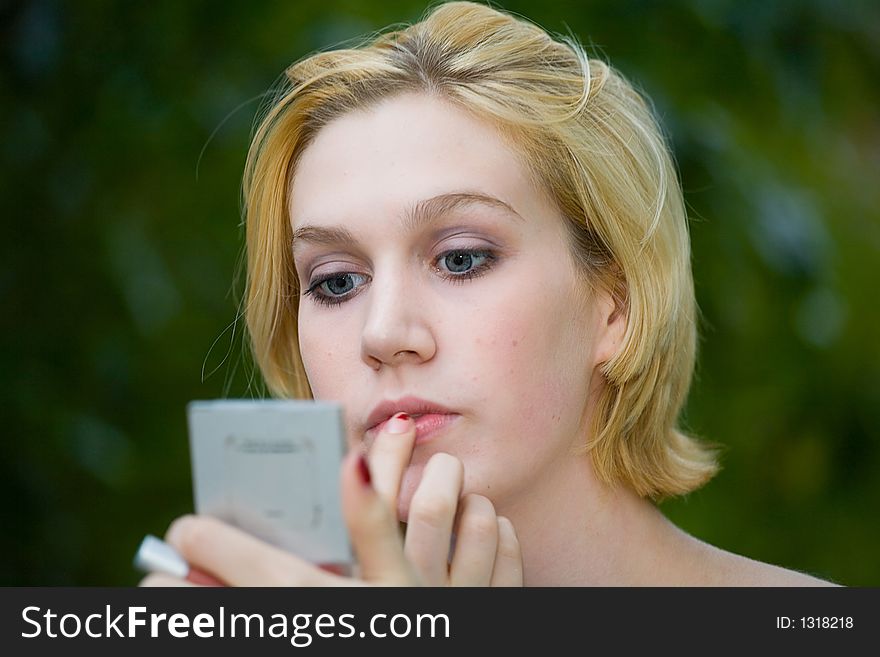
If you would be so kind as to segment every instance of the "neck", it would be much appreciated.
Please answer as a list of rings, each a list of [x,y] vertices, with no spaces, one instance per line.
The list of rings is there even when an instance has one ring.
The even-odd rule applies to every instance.
[[[677,572],[675,566],[685,564],[684,554],[693,549],[694,540],[670,523],[654,505],[626,488],[609,486],[597,480],[589,455],[568,459],[558,472],[559,476],[545,478],[540,489],[531,489],[528,496],[514,500],[499,509],[499,513],[507,516],[516,528],[522,551],[526,586],[632,586],[661,584],[667,581],[681,581],[685,573]]]

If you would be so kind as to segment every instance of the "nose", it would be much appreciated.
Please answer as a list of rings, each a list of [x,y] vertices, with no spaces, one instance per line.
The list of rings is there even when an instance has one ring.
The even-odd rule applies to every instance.
[[[378,371],[383,366],[398,366],[406,363],[416,364],[430,360],[436,352],[436,342],[431,328],[429,314],[424,297],[420,298],[420,290],[412,275],[408,277],[402,274],[389,274],[381,279],[377,271],[367,293],[367,308],[363,326],[361,351],[362,359],[372,368]]]

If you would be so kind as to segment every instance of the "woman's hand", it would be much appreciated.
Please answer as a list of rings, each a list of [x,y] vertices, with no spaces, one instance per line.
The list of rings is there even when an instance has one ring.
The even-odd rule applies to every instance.
[[[408,514],[404,553],[424,584],[431,586],[522,586],[522,564],[519,544],[512,524],[508,519],[497,516],[492,502],[484,496],[471,494],[461,497],[464,475],[463,465],[459,459],[446,453],[437,453],[426,463],[421,480],[413,496]],[[397,417],[389,421],[376,438],[370,450],[370,466],[376,491],[393,513],[396,509],[401,479],[411,459],[416,434],[414,421]],[[454,531],[456,539],[450,564],[450,544]]]
[[[489,499],[478,495],[460,497],[464,470],[458,458],[438,452],[429,460],[411,503],[405,540],[402,542],[395,511],[401,478],[411,458],[415,435],[414,422],[407,420],[400,423],[388,422],[371,447],[369,467],[362,455],[353,449],[346,457],[341,467],[342,507],[359,566],[359,579],[343,577],[326,571],[290,553],[266,543],[234,527],[207,516],[184,516],[173,522],[164,538],[195,568],[233,586],[345,586],[369,584],[397,586],[417,585],[492,586],[521,586],[522,569],[519,545],[510,521],[497,516]],[[193,585],[189,581],[153,573],[142,580],[141,586]],[[453,530],[456,535],[454,551],[449,559]]]

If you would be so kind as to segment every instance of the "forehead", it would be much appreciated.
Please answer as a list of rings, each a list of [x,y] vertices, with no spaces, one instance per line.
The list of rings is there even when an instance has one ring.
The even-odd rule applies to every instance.
[[[343,217],[347,219],[380,213],[384,216],[399,216],[402,210],[422,200],[446,193],[464,190],[481,192],[504,201],[524,217],[547,213],[546,205],[529,180],[516,154],[492,125],[475,117],[445,100],[420,94],[408,94],[388,99],[371,108],[346,114],[322,128],[302,154],[292,181],[289,208],[293,228],[302,223],[331,223]]]

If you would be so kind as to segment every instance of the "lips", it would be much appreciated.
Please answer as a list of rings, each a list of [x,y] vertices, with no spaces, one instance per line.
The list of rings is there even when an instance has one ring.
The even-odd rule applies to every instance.
[[[386,400],[377,405],[370,414],[364,423],[364,432],[372,432],[394,415],[400,412],[404,412],[416,419],[417,426],[421,423],[427,427],[428,422],[433,416],[436,423],[436,416],[452,416],[456,415],[454,411],[438,403],[412,396],[408,396],[397,400]]]
[[[428,440],[435,434],[451,425],[462,416],[455,414],[428,413],[417,416],[412,416],[415,422],[416,435],[415,438],[415,443],[420,444]],[[368,441],[384,430],[385,426],[390,418],[383,421],[367,430],[366,437]]]

